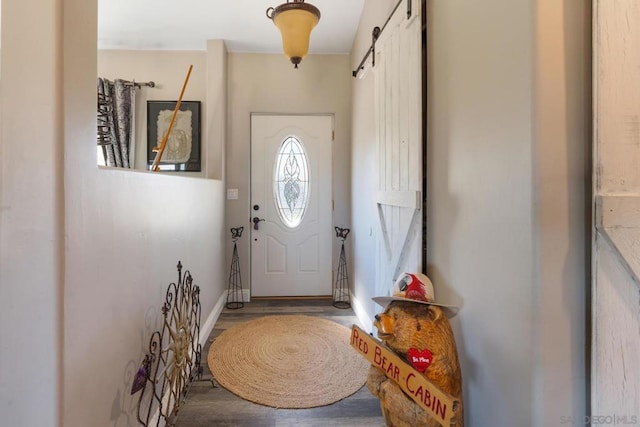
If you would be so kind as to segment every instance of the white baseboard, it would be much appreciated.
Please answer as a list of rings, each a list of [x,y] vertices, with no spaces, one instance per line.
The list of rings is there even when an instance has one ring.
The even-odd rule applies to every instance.
[[[373,329],[373,319],[368,317],[365,311],[361,302],[352,294],[351,295],[352,308],[364,330],[368,333],[372,333]]]
[[[199,343],[204,347],[205,344],[211,332],[223,309],[226,302],[226,297],[227,293],[225,290],[222,294],[207,317],[206,321],[202,324],[200,328]]]
[[[220,297],[214,306],[212,310],[203,324],[201,325],[199,338],[199,342],[203,347],[221,313],[225,306],[227,298],[228,291],[226,289]],[[250,292],[247,288],[242,290],[243,302],[250,302]]]

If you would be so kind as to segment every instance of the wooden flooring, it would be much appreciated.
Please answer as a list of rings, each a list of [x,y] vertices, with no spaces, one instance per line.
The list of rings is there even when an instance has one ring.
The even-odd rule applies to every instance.
[[[239,323],[266,315],[289,314],[301,314],[320,317],[331,320],[349,327],[359,323],[352,309],[338,309],[333,307],[331,299],[288,299],[284,300],[253,300],[241,309],[235,310],[224,309],[216,324],[202,353],[205,374],[203,380],[192,385],[185,403],[181,409],[176,420],[176,427],[227,426],[278,426],[307,426],[318,427],[341,426],[352,426],[383,427],[384,423],[377,398],[373,397],[365,386],[352,396],[328,406],[306,409],[277,409],[260,405],[243,400],[221,387],[212,388],[211,375],[207,365],[207,356],[211,342],[223,331]]]

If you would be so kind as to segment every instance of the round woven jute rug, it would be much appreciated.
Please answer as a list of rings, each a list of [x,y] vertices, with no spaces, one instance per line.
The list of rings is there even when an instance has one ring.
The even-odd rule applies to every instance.
[[[308,408],[328,405],[351,395],[364,386],[370,364],[350,346],[350,329],[329,320],[307,316],[280,315],[263,317],[240,324],[225,331],[212,343],[208,355],[208,365],[215,379],[225,388],[242,398],[263,405],[279,408]]]

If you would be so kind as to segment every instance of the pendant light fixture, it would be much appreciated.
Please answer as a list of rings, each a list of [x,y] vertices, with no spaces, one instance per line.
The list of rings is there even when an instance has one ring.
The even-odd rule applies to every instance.
[[[298,65],[308,52],[310,35],[312,30],[317,24],[321,15],[319,10],[314,6],[301,0],[287,0],[287,3],[281,4],[275,8],[271,7],[267,9],[266,14],[268,18],[272,20],[281,33],[284,53],[291,61],[297,70]]]

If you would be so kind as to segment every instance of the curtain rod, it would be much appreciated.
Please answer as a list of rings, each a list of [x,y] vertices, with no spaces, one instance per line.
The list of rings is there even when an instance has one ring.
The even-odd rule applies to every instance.
[[[135,80],[131,81],[129,81],[123,80],[126,87],[127,86],[133,86],[138,88],[142,88],[144,86],[152,88],[156,86],[155,82],[151,81],[147,82],[136,82]]]
[[[355,78],[360,70],[364,69],[364,64],[367,59],[369,55],[373,53],[372,62],[372,66],[375,66],[375,44],[380,35],[384,30],[394,14],[400,5],[404,0],[399,0],[395,6],[382,27],[382,28],[376,26],[372,31],[372,43],[360,63],[356,69],[352,71],[352,76]],[[407,19],[411,18],[412,10],[412,0],[407,0]]]

